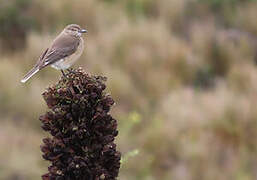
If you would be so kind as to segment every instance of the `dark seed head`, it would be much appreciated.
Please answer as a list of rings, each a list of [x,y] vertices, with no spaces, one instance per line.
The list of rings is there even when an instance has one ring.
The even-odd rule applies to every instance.
[[[117,178],[120,166],[120,153],[116,150],[116,146],[113,139],[118,135],[117,126],[117,121],[109,115],[109,111],[114,102],[112,98],[103,92],[106,87],[105,82],[107,78],[99,76],[93,76],[86,73],[81,69],[77,69],[67,74],[67,78],[63,78],[55,85],[47,89],[43,94],[44,99],[51,110],[44,115],[40,116],[40,120],[42,123],[42,128],[50,133],[54,137],[43,139],[43,144],[40,146],[43,153],[43,158],[51,162],[48,173],[42,176],[42,180],[78,180],[85,179],[114,180]]]

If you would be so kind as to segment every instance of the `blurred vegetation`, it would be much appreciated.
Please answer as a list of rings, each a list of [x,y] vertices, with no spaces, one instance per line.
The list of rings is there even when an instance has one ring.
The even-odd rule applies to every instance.
[[[2,43],[2,49],[10,51],[22,48],[26,42],[26,37],[28,33],[28,30],[32,23],[33,19],[27,14],[27,10],[31,7],[29,7],[31,2],[30,0],[25,0],[5,1],[1,0],[0,3],[1,3],[0,10],[0,36]]]
[[[108,76],[108,90],[117,102],[111,113],[119,120],[119,133],[117,144],[123,154],[123,162],[120,175],[121,180],[168,180],[172,179],[187,180],[210,180],[214,179],[225,180],[248,180],[257,179],[257,83],[257,2],[253,0],[131,0],[64,0],[60,1],[30,0],[0,0],[0,139],[0,170],[0,179],[6,180],[23,179],[38,179],[47,166],[40,156],[39,144],[43,136],[38,118],[44,111],[46,107],[41,96],[44,89],[60,77],[60,73],[47,67],[24,85],[19,83],[20,79],[32,66],[43,51],[67,23],[77,23],[89,30],[85,38],[86,42],[86,50],[77,64],[93,74]],[[19,50],[16,46],[24,48]],[[19,37],[23,42],[19,43]]]

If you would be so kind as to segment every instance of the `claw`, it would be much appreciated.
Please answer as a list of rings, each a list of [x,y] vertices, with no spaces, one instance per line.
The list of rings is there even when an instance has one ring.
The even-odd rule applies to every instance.
[[[74,74],[75,74],[75,73],[72,68],[66,70],[69,71],[67,72]]]

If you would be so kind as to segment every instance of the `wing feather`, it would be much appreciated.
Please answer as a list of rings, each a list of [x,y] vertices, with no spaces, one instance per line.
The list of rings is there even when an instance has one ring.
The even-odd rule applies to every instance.
[[[79,44],[79,40],[76,38],[72,37],[65,35],[67,36],[58,36],[51,47],[47,52],[44,57],[42,63],[40,67],[40,69],[48,65],[49,65],[53,64],[59,60],[63,59],[71,55],[76,51]]]

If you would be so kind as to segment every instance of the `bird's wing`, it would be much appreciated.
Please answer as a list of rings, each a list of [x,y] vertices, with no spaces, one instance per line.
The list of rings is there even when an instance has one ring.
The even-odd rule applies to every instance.
[[[43,63],[43,59],[44,59],[49,49],[48,47],[44,52],[39,58],[35,66],[40,67],[41,67]]]
[[[48,65],[50,65],[72,54],[76,51],[76,48],[75,48],[65,47],[67,48],[58,49],[50,51],[44,59],[42,63],[42,68]]]
[[[43,58],[41,62],[42,62],[40,68],[40,69],[48,65],[50,65],[72,54],[76,51],[79,44],[79,43],[78,39],[71,37],[67,36],[61,37],[59,35],[53,43],[51,47],[47,52]]]

